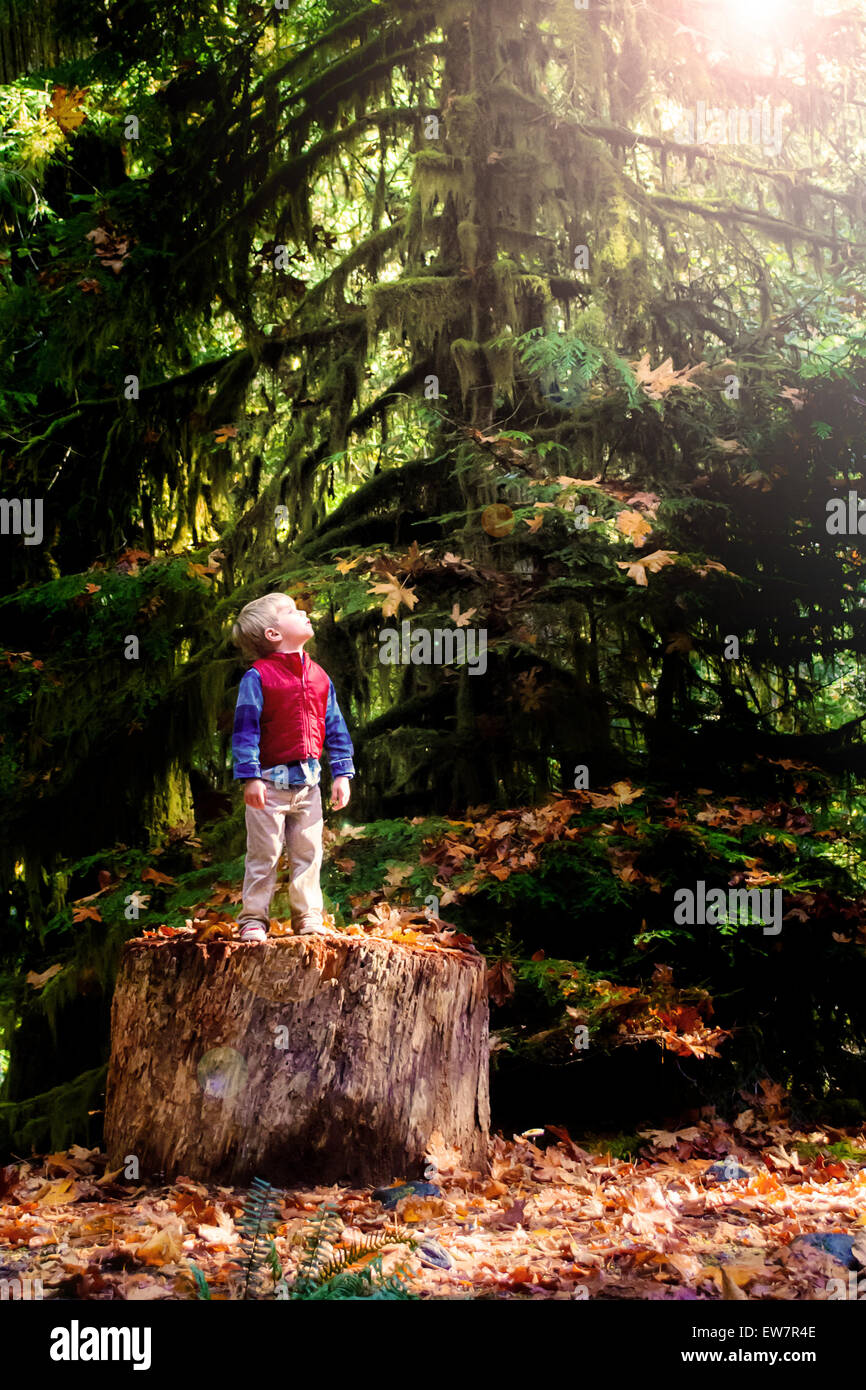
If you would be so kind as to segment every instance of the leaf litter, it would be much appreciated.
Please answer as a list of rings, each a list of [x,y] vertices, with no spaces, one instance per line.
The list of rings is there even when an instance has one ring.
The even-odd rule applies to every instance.
[[[768,1083],[730,1125],[706,1106],[695,1124],[642,1132],[643,1145],[631,1160],[584,1148],[559,1126],[489,1140],[489,1174],[463,1167],[460,1154],[435,1135],[428,1148],[428,1174],[439,1196],[404,1195],[390,1211],[372,1197],[372,1189],[338,1185],[282,1189],[275,1245],[289,1285],[299,1264],[305,1231],[320,1203],[333,1203],[343,1224],[342,1240],[399,1227],[435,1242],[450,1259],[449,1268],[432,1267],[398,1244],[384,1253],[383,1272],[404,1261],[411,1289],[423,1299],[470,1298],[822,1301],[850,1286],[851,1270],[866,1263],[866,1133],[831,1129],[797,1132],[779,1115],[778,1088]],[[202,1271],[216,1300],[239,1298],[243,1280],[236,1222],[247,1189],[206,1184],[179,1176],[170,1186],[124,1181],[121,1170],[108,1172],[106,1154],[74,1145],[70,1150],[0,1167],[0,1272],[4,1278],[40,1278],[45,1299],[100,1300],[196,1299],[193,1263]],[[798,1238],[817,1232],[846,1233],[853,1241],[848,1269],[833,1253]],[[847,1157],[825,1151],[834,1143]]]

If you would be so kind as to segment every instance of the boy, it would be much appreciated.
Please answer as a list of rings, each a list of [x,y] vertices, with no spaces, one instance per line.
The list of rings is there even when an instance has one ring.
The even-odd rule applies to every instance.
[[[242,941],[263,941],[268,936],[271,900],[275,887],[277,866],[285,839],[291,865],[289,892],[293,930],[300,934],[339,934],[323,923],[323,899],[320,884],[323,830],[319,756],[325,747],[333,777],[332,808],[345,808],[350,798],[349,779],[354,776],[353,746],[328,674],[302,650],[314,632],[309,618],[288,595],[276,593],[259,598],[242,608],[231,637],[253,663],[241,680],[235,714],[232,745],[235,778],[244,782],[247,845],[242,909],[238,916]]]

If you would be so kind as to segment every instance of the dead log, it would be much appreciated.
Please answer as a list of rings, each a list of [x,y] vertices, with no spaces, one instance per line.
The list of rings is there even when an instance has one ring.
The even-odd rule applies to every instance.
[[[488,1010],[483,957],[454,949],[429,950],[373,937],[291,936],[255,943],[148,937],[126,943],[112,1005],[111,1054],[106,1090],[106,1144],[112,1169],[122,1167],[135,1155],[141,1178],[185,1176],[230,1185],[247,1185],[255,1175],[279,1185],[380,1184],[423,1176],[427,1143],[435,1131],[461,1152],[463,1166],[486,1173],[489,1120],[488,1063]]]

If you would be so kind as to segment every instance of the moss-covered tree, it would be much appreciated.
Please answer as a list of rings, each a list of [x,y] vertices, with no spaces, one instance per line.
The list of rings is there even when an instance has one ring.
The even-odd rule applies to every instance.
[[[695,26],[693,6],[511,2],[257,5],[188,5],[180,28],[169,5],[84,2],[40,45],[6,43],[3,93],[0,441],[7,495],[44,500],[44,544],[2,539],[12,578],[2,609],[7,670],[2,751],[6,998],[16,1041],[6,1095],[15,1102],[59,1078],[40,1043],[50,1023],[21,976],[46,965],[46,931],[97,884],[100,852],[118,839],[138,853],[173,826],[174,869],[189,867],[190,819],[228,785],[228,726],[239,667],[225,636],[238,605],[270,587],[287,587],[317,612],[317,651],[351,709],[361,767],[352,807],[361,818],[534,801],[587,765],[592,786],[632,774],[666,789],[710,784],[721,794],[797,795],[770,758],[821,764],[840,777],[860,769],[858,705],[831,699],[861,666],[860,555],[825,530],[826,498],[860,479],[862,215],[852,160],[861,141],[856,14],[818,19],[792,4],[784,35],[749,35],[712,6]],[[488,670],[380,662],[380,630],[409,616],[418,627],[486,630]],[[65,933],[61,948],[94,995],[64,999],[55,1025],[101,1037],[106,941]],[[701,140],[700,102],[722,109],[725,133]]]

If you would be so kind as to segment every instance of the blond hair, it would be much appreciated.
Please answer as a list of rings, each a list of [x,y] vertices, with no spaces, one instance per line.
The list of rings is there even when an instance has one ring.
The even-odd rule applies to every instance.
[[[294,601],[289,596],[282,593],[270,593],[250,602],[243,607],[232,629],[232,639],[249,659],[253,659],[270,654],[274,649],[274,644],[265,638],[265,629],[272,626],[280,610],[287,602],[293,605]]]

